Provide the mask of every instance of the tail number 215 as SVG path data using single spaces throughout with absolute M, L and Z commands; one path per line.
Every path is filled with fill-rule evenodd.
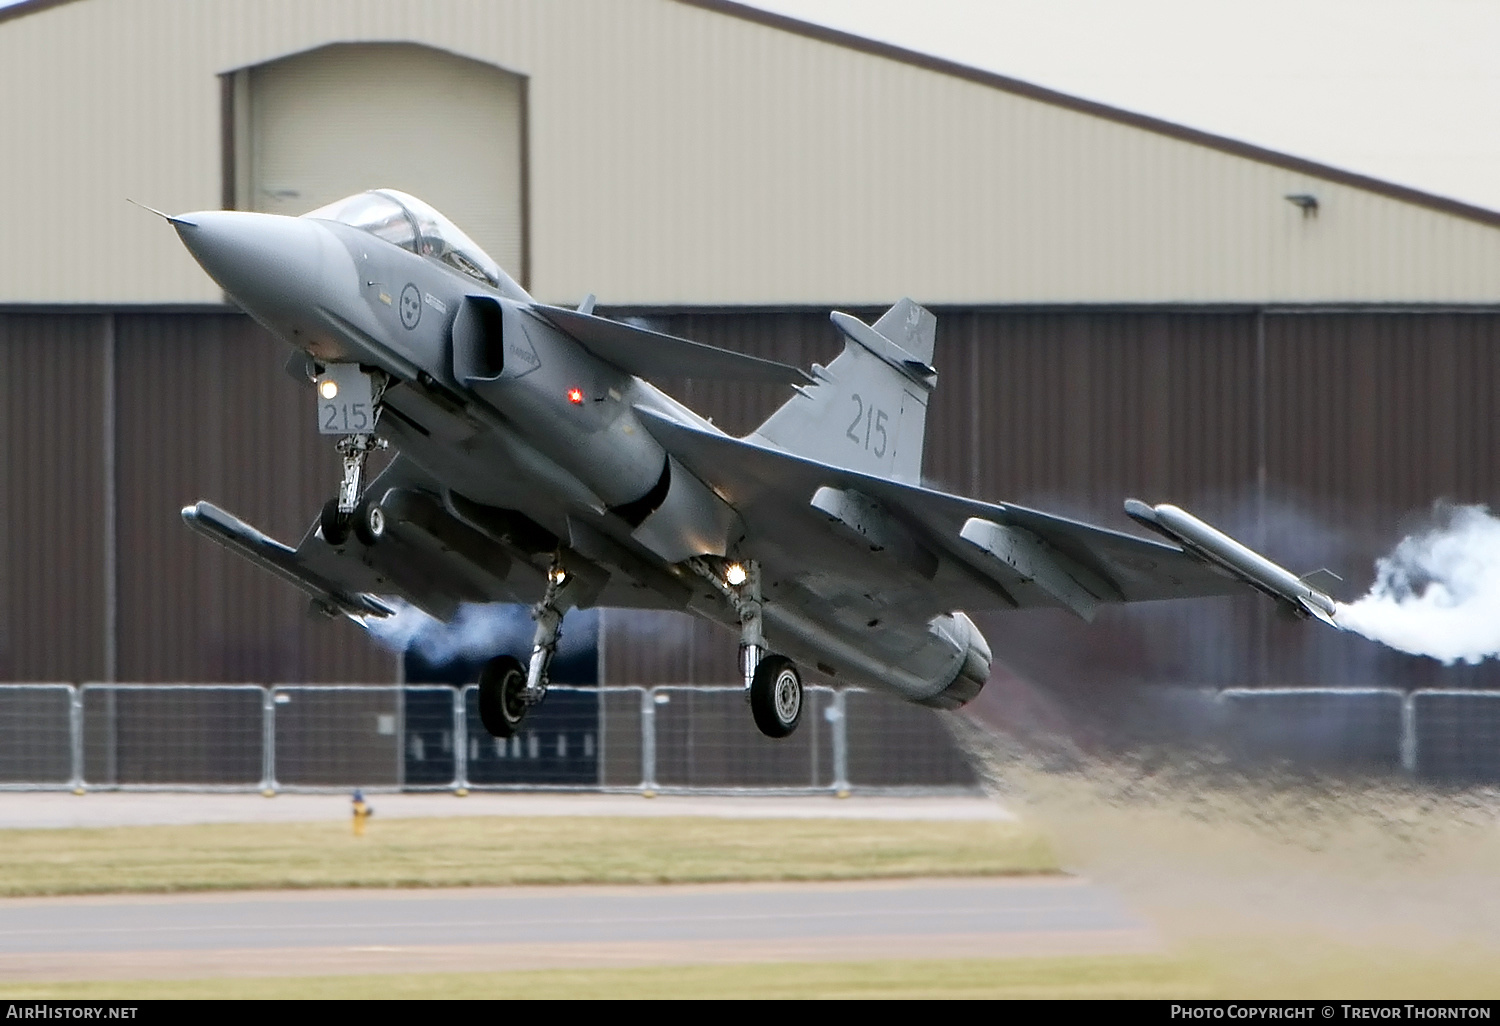
M 856 405 L 856 414 L 846 430 L 846 437 L 858 447 L 871 452 L 878 458 L 883 458 L 887 452 L 889 440 L 886 425 L 889 419 L 887 412 L 863 401 L 862 397 L 857 393 L 850 396 Z

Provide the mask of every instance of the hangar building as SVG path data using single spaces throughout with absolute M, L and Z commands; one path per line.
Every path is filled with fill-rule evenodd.
M 12 681 L 392 681 L 402 670 L 351 625 L 310 622 L 297 593 L 187 533 L 176 510 L 206 497 L 285 539 L 298 539 L 337 480 L 332 450 L 313 430 L 311 399 L 283 376 L 278 346 L 229 304 L 162 223 L 126 199 L 174 212 L 219 207 L 297 213 L 371 186 L 399 187 L 443 209 L 544 302 L 571 303 L 596 292 L 602 313 L 642 318 L 673 333 L 805 365 L 837 351 L 829 308 L 870 315 L 908 294 L 939 314 L 938 370 L 925 471 L 934 483 L 981 497 L 1041 505 L 1125 529 L 1125 496 L 1181 503 L 1297 568 L 1337 567 L 1350 593 L 1368 582 L 1370 566 L 1435 499 L 1494 502 L 1500 355 L 1500 214 L 718 0 L 32 0 L 0 11 L 0 182 L 9 201 L 0 256 L 0 679 Z M 1142 679 L 1203 684 L 1490 683 L 1486 668 L 1446 669 L 1302 625 L 1282 624 L 1253 598 L 1108 612 L 1090 629 L 1047 611 L 984 619 L 1000 660 L 1040 679 Z M 606 617 L 603 678 L 616 683 L 734 679 L 729 636 L 669 616 L 612 614 Z M 778 398 L 770 392 L 677 381 L 674 391 L 736 432 L 750 429 Z

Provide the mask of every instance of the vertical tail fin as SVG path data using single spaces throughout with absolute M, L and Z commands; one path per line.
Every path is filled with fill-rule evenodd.
M 936 316 L 910 299 L 902 299 L 871 326 L 845 313 L 834 312 L 830 318 L 845 338 L 844 351 L 826 368 L 815 364 L 811 370 L 818 383 L 803 387 L 749 437 L 788 452 L 844 468 L 911 483 L 920 483 L 927 403 L 937 377 L 933 364 Z

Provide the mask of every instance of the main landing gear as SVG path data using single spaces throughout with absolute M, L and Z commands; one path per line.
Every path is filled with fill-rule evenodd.
M 773 654 L 760 660 L 752 676 L 749 693 L 752 714 L 757 727 L 764 735 L 773 738 L 782 738 L 790 735 L 799 725 L 803 701 L 803 685 L 795 665 L 786 657 Z
M 529 708 L 540 703 L 546 695 L 549 670 L 561 636 L 561 626 L 569 600 L 569 590 L 574 578 L 555 560 L 548 573 L 546 590 L 543 597 L 531 611 L 536 627 L 529 663 L 525 667 L 513 656 L 503 655 L 490 660 L 482 669 L 478 684 L 478 702 L 480 719 L 487 732 L 497 738 L 509 738 L 515 734 Z
M 497 738 L 508 738 L 517 731 L 529 707 L 525 697 L 527 671 L 517 658 L 509 655 L 502 655 L 492 659 L 482 668 L 478 682 L 478 709 L 481 722 L 488 733 Z
M 756 727 L 768 738 L 784 738 L 793 733 L 800 722 L 803 703 L 803 684 L 795 664 L 785 656 L 768 652 L 763 632 L 763 604 L 760 568 L 756 560 L 728 564 L 722 574 L 701 559 L 693 559 L 688 565 L 718 588 L 738 614 L 740 629 L 739 661 L 746 695 Z

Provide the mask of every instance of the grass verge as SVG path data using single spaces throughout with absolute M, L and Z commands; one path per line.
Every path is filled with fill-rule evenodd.
M 809 880 L 1048 873 L 1058 871 L 1057 861 L 1044 835 L 1026 825 L 1006 822 L 904 822 L 841 820 L 735 820 L 702 818 L 480 817 L 473 818 L 373 820 L 366 837 L 354 838 L 348 826 L 322 823 L 237 824 L 0 831 L 0 896 L 341 887 L 435 887 L 495 885 Z
M 1358 945 L 1322 937 L 1290 933 L 1200 941 L 1175 954 L 947 960 L 894 960 L 859 962 L 722 964 L 477 973 L 449 973 L 0 984 L 0 1000 L 259 999 L 474 999 L 516 998 L 681 999 L 720 998 L 1030 998 L 1199 1000 L 1203 999 L 1398 1000 L 1493 1000 L 1500 995 L 1492 951 L 1458 947 L 1418 950 Z
M 1158 998 L 1205 995 L 1202 973 L 1188 962 L 1157 956 L 1088 957 L 829 963 L 773 963 L 578 970 L 283 978 L 16 984 L 0 984 L 0 999 L 142 999 L 394 999 L 595 998 L 599 999 L 796 998 Z

